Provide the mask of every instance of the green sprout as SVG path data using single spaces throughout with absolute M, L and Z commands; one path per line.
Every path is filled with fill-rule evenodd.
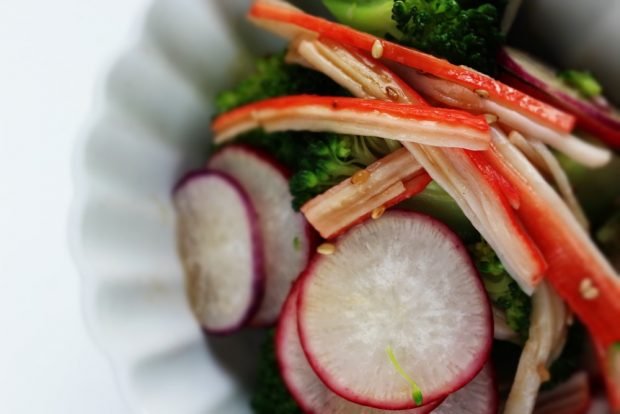
M 412 393 L 412 398 L 416 405 L 418 406 L 422 405 L 423 401 L 423 394 L 420 388 L 414 380 L 406 373 L 397 360 L 394 354 L 392 347 L 388 345 L 386 349 L 386 352 L 390 361 L 398 373 L 408 382 L 411 387 Z

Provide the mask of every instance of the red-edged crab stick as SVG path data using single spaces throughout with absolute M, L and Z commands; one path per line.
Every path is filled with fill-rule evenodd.
M 443 109 L 367 99 L 305 95 L 298 95 L 269 99 L 243 106 L 222 115 L 214 120 L 212 127 L 215 132 L 215 143 L 222 143 L 250 130 L 260 127 L 269 132 L 292 130 L 320 131 L 354 135 L 364 135 L 419 143 L 435 146 L 457 147 L 475 150 L 483 150 L 488 148 L 490 137 L 488 124 L 483 116 L 473 115 L 459 110 Z
M 527 232 L 533 239 L 543 254 L 549 266 L 545 274 L 546 278 L 588 328 L 593 337 L 604 347 L 609 347 L 620 341 L 620 324 L 618 320 L 620 313 L 620 278 L 594 244 L 567 206 L 553 189 L 519 151 L 513 147 L 500 130 L 493 129 L 493 150 L 481 153 L 493 167 L 501 173 L 518 191 L 521 202 L 519 208 L 516 212 Z
M 386 209 L 422 191 L 431 180 L 422 167 L 406 149 L 402 148 L 386 156 L 338 184 L 322 194 L 307 202 L 301 209 L 306 218 L 323 237 L 328 239 L 336 237 L 349 228 L 369 218 L 378 219 Z
M 256 0 L 249 13 L 250 18 L 259 25 L 292 39 L 302 34 L 313 34 L 339 42 L 373 54 L 374 57 L 383 58 L 433 75 L 442 79 L 448 80 L 486 95 L 493 100 L 506 105 L 525 115 L 559 131 L 570 132 L 576 123 L 574 117 L 496 80 L 467 67 L 454 65 L 447 61 L 411 48 L 405 47 L 321 18 L 307 14 L 283 1 L 265 0 Z

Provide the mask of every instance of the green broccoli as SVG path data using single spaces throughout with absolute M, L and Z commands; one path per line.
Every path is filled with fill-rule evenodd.
M 617 210 L 615 214 L 596 232 L 596 240 L 600 245 L 602 250 L 610 260 L 611 264 L 618 270 L 620 271 L 620 210 Z
M 257 60 L 255 72 L 240 82 L 235 88 L 220 93 L 216 98 L 215 106 L 218 113 L 226 112 L 240 106 L 253 102 L 275 97 L 296 94 L 341 95 L 345 92 L 328 77 L 318 72 L 296 65 L 286 64 L 283 53 Z
M 294 198 L 293 205 L 295 209 L 300 208 L 306 201 L 323 192 L 384 156 L 399 148 L 400 144 L 396 141 L 370 137 L 340 135 L 336 134 L 324 134 L 309 142 L 299 160 L 298 168 L 290 181 L 290 189 Z
M 590 72 L 574 70 L 565 70 L 558 73 L 557 76 L 566 84 L 580 93 L 583 97 L 587 99 L 602 95 L 602 86 L 594 77 Z
M 237 138 L 234 142 L 246 144 L 262 150 L 274 157 L 293 173 L 289 183 L 295 209 L 299 209 L 309 199 L 321 193 L 375 161 L 400 147 L 397 141 L 378 138 L 301 131 L 297 132 L 267 133 L 258 129 Z M 218 112 L 225 112 L 241 105 L 268 98 L 282 95 L 305 94 L 344 95 L 344 90 L 331 80 L 320 73 L 285 63 L 283 54 L 258 60 L 256 73 L 243 80 L 235 89 L 221 93 L 217 98 L 216 105 Z
M 506 0 L 323 0 L 326 6 L 337 19 L 350 26 L 382 36 L 446 59 L 455 64 L 466 65 L 486 73 L 493 74 L 496 70 L 496 53 L 505 40 L 500 30 L 500 19 Z M 386 12 L 391 8 L 391 13 Z
M 476 267 L 480 273 L 486 290 L 492 303 L 499 308 L 505 311 L 507 319 L 507 323 L 509 327 L 519 334 L 520 338 L 524 341 L 528 338 L 529 332 L 531 309 L 531 298 L 524 293 L 506 271 L 496 254 L 490 246 L 484 241 L 468 246 Z
M 302 410 L 298 406 L 288 391 L 280 375 L 279 368 L 275 353 L 274 332 L 273 329 L 269 334 L 261 350 L 257 375 L 256 385 L 253 390 L 251 401 L 251 406 L 256 414 L 301 414 Z

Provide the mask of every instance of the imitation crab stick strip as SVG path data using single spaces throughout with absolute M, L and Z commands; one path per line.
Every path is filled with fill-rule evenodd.
M 493 128 L 493 150 L 483 152 L 488 161 L 509 180 L 519 193 L 521 202 L 517 213 L 525 228 L 541 250 L 548 264 L 548 268 L 545 275 L 554 288 L 587 327 L 593 336 L 604 347 L 608 347 L 620 341 L 620 300 L 620 279 L 616 273 L 597 248 L 561 198 L 529 162 L 507 139 L 501 131 Z
M 438 148 L 407 142 L 402 143 L 426 169 L 430 176 L 442 186 L 456 201 L 474 225 L 499 254 L 505 266 L 526 292 L 531 293 L 541 278 L 546 265 L 539 251 L 520 225 L 512 208 L 520 203 L 514 188 L 495 173 L 485 160 L 474 161 L 464 150 L 453 148 Z M 363 87 L 349 89 L 354 94 L 370 90 L 381 91 L 383 88 L 371 88 L 366 84 L 373 79 L 384 82 L 383 87 L 390 85 L 405 102 L 413 102 L 417 95 L 410 98 L 409 87 L 398 88 L 402 83 L 395 74 L 378 62 L 373 66 L 366 69 L 382 74 L 383 77 L 356 78 L 356 83 Z M 308 62 L 314 62 L 313 68 L 330 76 L 333 67 L 342 65 L 332 60 L 330 54 L 323 54 L 327 59 L 315 59 L 313 55 L 317 49 L 299 48 L 300 42 L 293 42 L 290 48 L 296 48 L 301 57 Z M 351 83 L 342 75 L 331 78 L 346 88 Z M 322 39 L 314 39 L 313 43 L 322 43 L 324 48 L 334 47 Z M 339 70 L 340 74 L 345 74 L 350 71 L 344 67 Z M 345 61 L 355 60 L 356 56 L 351 54 Z M 347 50 L 341 49 L 339 54 L 344 54 Z M 378 93 L 376 98 L 381 99 L 382 94 Z M 358 64 L 364 64 L 364 61 L 358 60 Z
M 488 148 L 490 138 L 488 125 L 483 116 L 472 115 L 462 111 L 421 106 L 382 101 L 377 99 L 367 99 L 305 95 L 299 95 L 269 99 L 241 107 L 224 114 L 215 119 L 212 125 L 216 135 L 214 139 L 216 143 L 223 143 L 242 133 L 261 126 L 268 132 L 291 130 L 302 130 L 338 133 L 356 135 L 366 135 L 403 141 L 409 141 L 438 146 L 458 147 L 473 150 L 483 150 Z
M 420 73 L 416 70 L 398 65 L 394 67 L 399 76 L 415 89 L 426 97 L 447 106 L 477 113 L 487 113 L 495 115 L 501 124 L 519 132 L 527 137 L 539 140 L 561 152 L 578 162 L 592 168 L 603 166 L 611 160 L 611 151 L 592 144 L 572 134 L 558 131 L 532 119 L 522 113 L 495 101 L 480 93 L 475 92 L 468 88 L 446 80 Z
M 301 36 L 292 41 L 288 51 L 287 60 L 291 63 L 296 63 L 312 68 L 310 69 L 320 68 L 323 73 L 348 90 L 355 96 L 359 98 L 371 98 L 395 102 L 415 104 L 426 104 L 425 100 L 412 88 L 404 81 L 397 77 L 383 64 L 366 53 L 359 50 L 325 38 L 319 40 L 313 37 Z
M 350 227 L 370 217 L 376 219 L 388 208 L 422 191 L 430 181 L 430 177 L 423 170 L 421 166 L 406 149 L 401 148 L 377 161 L 318 196 L 309 201 L 300 209 L 311 225 L 325 238 L 334 238 Z
M 568 132 L 572 130 L 575 124 L 575 118 L 570 115 L 483 74 L 469 68 L 452 64 L 447 61 L 419 51 L 405 47 L 321 18 L 307 14 L 283 1 L 265 0 L 256 0 L 250 10 L 249 15 L 252 20 L 263 27 L 291 39 L 301 34 L 315 34 L 362 50 L 378 58 L 383 58 L 419 70 L 483 93 L 491 99 L 508 106 L 559 131 Z

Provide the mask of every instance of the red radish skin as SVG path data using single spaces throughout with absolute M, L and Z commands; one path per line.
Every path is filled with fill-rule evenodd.
M 428 155 L 432 148 L 405 142 L 404 146 L 427 167 L 429 174 L 441 184 L 456 200 L 495 249 L 504 252 L 502 259 L 511 273 L 516 276 L 525 290 L 531 293 L 536 283 L 540 280 L 546 265 L 539 251 L 522 229 L 512 208 L 518 206 L 519 200 L 512 187 L 489 167 L 464 158 L 468 155 L 460 149 L 442 149 L 443 154 Z M 409 88 L 402 88 L 403 81 L 378 61 L 371 65 L 364 59 L 331 41 L 327 42 L 323 39 L 313 41 L 317 50 L 301 46 L 312 41 L 295 39 L 289 50 L 297 49 L 300 55 L 315 69 L 321 71 L 346 88 L 355 96 L 364 97 L 371 93 L 375 99 L 387 99 L 382 89 L 394 88 L 392 95 L 401 98 L 399 102 L 425 104 L 417 101 L 417 95 L 410 97 Z M 461 159 L 452 176 L 458 176 L 461 180 L 457 185 L 451 182 L 455 180 L 443 180 L 445 173 L 439 165 L 444 158 Z M 475 93 L 461 86 L 439 79 L 433 79 L 452 90 L 466 91 L 478 101 L 482 99 Z M 472 191 L 470 195 L 463 194 L 462 186 L 474 189 L 480 194 L 486 194 L 487 198 L 480 202 L 480 196 Z M 358 67 L 358 73 L 367 74 L 365 78 L 361 76 L 346 75 Z M 519 235 L 517 245 L 507 239 L 511 234 Z M 333 237 L 330 230 L 318 228 L 324 236 Z M 319 223 L 319 227 L 334 226 L 329 219 L 323 223 Z M 320 55 L 318 44 L 328 51 Z M 330 56 L 329 51 L 338 50 L 337 57 Z M 387 75 L 385 78 L 376 76 L 377 71 Z M 334 72 L 333 66 L 340 67 L 341 73 Z M 412 74 L 413 70 L 406 68 L 408 75 Z M 317 218 L 308 217 L 311 222 Z M 514 259 L 516 251 L 519 257 Z
M 473 150 L 480 150 L 488 148 L 489 136 L 489 126 L 484 117 L 453 109 L 444 109 L 368 99 L 306 95 L 296 95 L 269 99 L 240 107 L 222 115 L 214 120 L 212 127 L 216 135 L 214 139 L 216 143 L 223 143 L 244 132 L 260 127 L 269 132 L 289 130 L 307 130 L 348 134 L 361 134 L 396 140 L 420 142 L 431 145 L 461 147 Z
M 501 80 L 510 85 L 540 100 L 559 107 L 575 116 L 577 120 L 577 126 L 596 135 L 604 141 L 616 148 L 620 148 L 620 115 L 612 107 L 604 108 L 596 103 L 578 96 L 577 92 L 566 86 L 557 77 L 554 70 L 548 67 L 531 56 L 512 48 L 504 48 L 498 56 L 499 62 L 509 73 L 503 73 Z
M 507 105 L 526 115 L 560 131 L 569 132 L 574 128 L 575 118 L 568 114 L 474 70 L 463 66 L 454 65 L 445 60 L 355 30 L 343 25 L 335 23 L 307 14 L 300 10 L 291 7 L 287 3 L 264 0 L 257 0 L 251 8 L 248 16 L 258 24 L 268 29 L 290 36 L 311 32 L 317 33 L 321 36 L 371 53 L 375 42 L 382 44 L 382 58 L 396 62 L 467 87 L 473 90 L 485 90 L 490 98 Z
M 432 413 L 435 414 L 496 414 L 498 410 L 499 401 L 494 372 L 490 363 L 487 363 L 480 373 L 469 383 L 462 388 L 448 396 Z
M 363 405 L 386 410 L 399 410 L 415 408 L 409 385 L 398 374 L 387 358 L 386 347 L 390 346 L 406 372 L 410 372 L 422 391 L 425 404 L 439 401 L 471 381 L 480 371 L 488 357 L 492 342 L 492 316 L 486 293 L 465 249 L 456 236 L 442 224 L 426 216 L 409 212 L 389 211 L 382 217 L 355 227 L 338 239 L 333 255 L 316 255 L 300 281 L 298 325 L 303 348 L 314 371 L 331 390 L 347 400 Z M 375 381 L 368 385 L 367 377 L 371 372 Z M 429 360 L 443 363 L 428 364 Z M 458 360 L 450 359 L 458 354 Z
M 215 171 L 202 170 L 187 173 L 174 188 L 174 202 L 177 213 L 178 245 L 186 275 L 186 289 L 193 312 L 206 332 L 213 334 L 229 334 L 235 332 L 252 317 L 260 304 L 264 292 L 263 249 L 256 210 L 245 190 L 231 176 Z
M 246 146 L 230 145 L 217 152 L 210 160 L 208 166 L 213 169 L 225 172 L 236 178 L 245 189 L 256 208 L 264 254 L 265 282 L 265 296 L 251 324 L 255 326 L 270 326 L 276 322 L 281 308 L 293 282 L 307 265 L 314 243 L 314 237 L 311 229 L 302 215 L 294 211 L 291 206 L 292 197 L 288 187 L 288 174 L 285 169 L 268 155 Z
M 304 413 L 311 414 L 388 414 L 393 411 L 379 410 L 362 406 L 346 400 L 335 394 L 326 387 L 317 376 L 308 362 L 300 342 L 297 325 L 297 311 L 298 285 L 294 285 L 284 306 L 278 325 L 276 335 L 276 354 L 282 377 L 290 392 Z M 418 408 L 399 412 L 403 414 L 426 414 L 430 412 L 436 407 L 438 403 Z

